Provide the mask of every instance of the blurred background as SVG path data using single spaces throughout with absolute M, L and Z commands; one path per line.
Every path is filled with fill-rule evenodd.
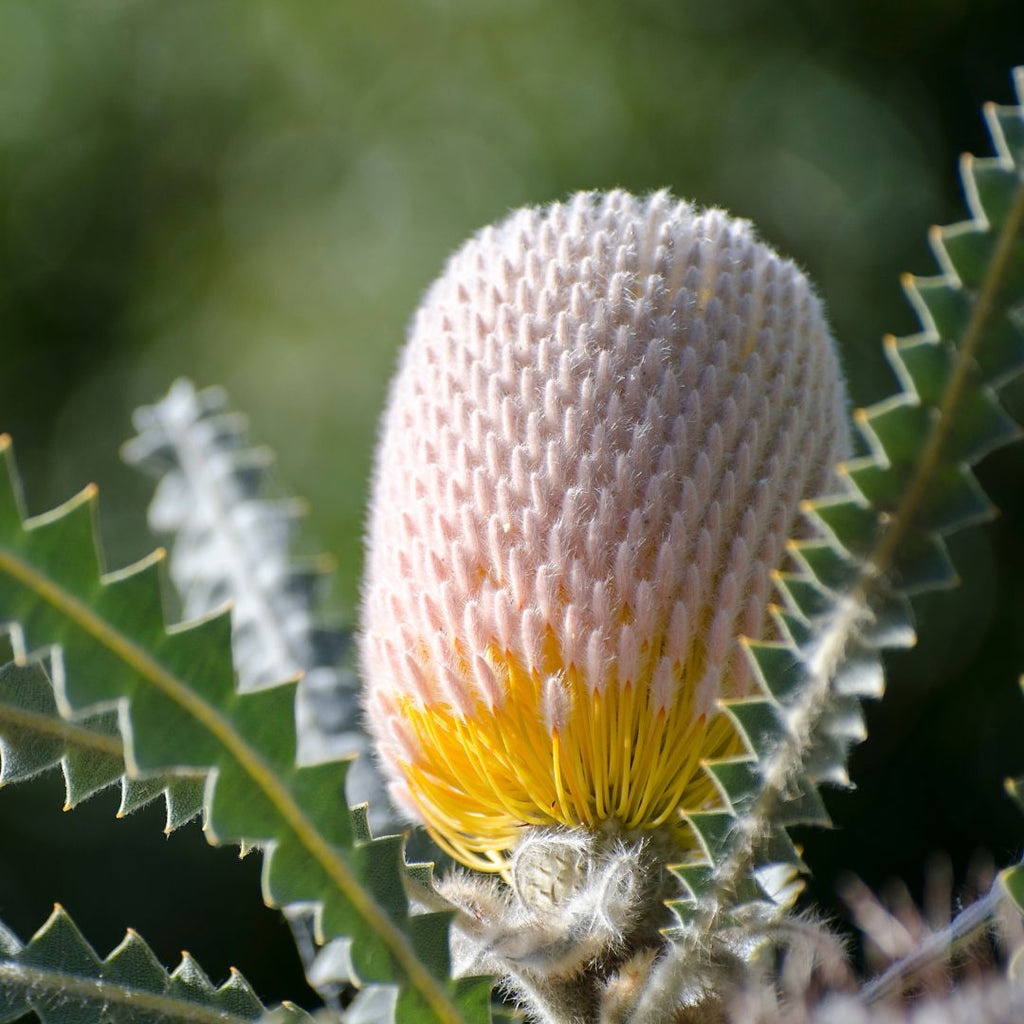
M 964 216 L 955 162 L 960 151 L 991 152 L 979 104 L 1011 101 L 1010 67 L 1024 61 L 1024 5 L 1017 0 L 792 0 L 560 0 L 412 0 L 271 2 L 267 0 L 0 0 L 0 429 L 13 433 L 32 511 L 42 511 L 94 480 L 100 484 L 109 565 L 136 559 L 152 545 L 143 525 L 149 485 L 117 460 L 135 406 L 159 398 L 177 375 L 227 387 L 234 405 L 250 414 L 255 436 L 277 450 L 282 481 L 311 502 L 310 529 L 338 563 L 335 613 L 352 621 L 357 605 L 363 511 L 377 418 L 408 317 L 450 251 L 469 233 L 523 203 L 544 203 L 581 188 L 661 189 L 753 219 L 766 239 L 801 263 L 820 286 L 841 344 L 854 402 L 866 405 L 892 389 L 879 339 L 916 328 L 897 281 L 900 271 L 932 273 L 926 227 Z M 1024 662 L 1024 499 L 1020 451 L 989 459 L 981 475 L 1005 514 L 994 526 L 954 545 L 965 586 L 919 604 L 923 643 L 892 661 L 889 696 L 868 715 L 873 739 L 853 756 L 854 791 L 829 797 L 839 831 L 800 836 L 815 874 L 810 894 L 836 914 L 835 879 L 851 869 L 873 886 L 901 876 L 918 896 L 928 855 L 946 850 L 959 886 L 984 850 L 1002 864 L 1019 852 L 1024 823 L 1000 788 L 1004 776 L 1024 772 L 1024 711 L 1016 681 Z M 234 963 L 271 999 L 310 1000 L 286 929 L 258 903 L 258 860 L 207 848 L 195 825 L 165 839 L 158 807 L 115 822 L 111 792 L 64 817 L 58 776 L 0 793 L 0 918 L 27 939 L 59 898 L 104 954 L 134 925 L 170 964 L 187 947 L 219 982 Z M 1024 411 L 1021 388 L 1007 402 Z

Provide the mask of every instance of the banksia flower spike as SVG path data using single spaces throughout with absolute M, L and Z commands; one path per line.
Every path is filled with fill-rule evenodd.
M 630 833 L 678 828 L 682 810 L 704 806 L 713 794 L 700 762 L 741 748 L 717 701 L 745 694 L 751 682 L 739 638 L 769 636 L 772 574 L 785 561 L 787 540 L 798 530 L 800 501 L 826 490 L 834 463 L 848 453 L 846 398 L 834 348 L 819 302 L 801 271 L 756 239 L 750 224 L 658 194 L 642 199 L 620 192 L 578 194 L 565 203 L 519 211 L 462 246 L 429 291 L 413 323 L 384 419 L 370 513 L 361 646 L 368 716 L 395 801 L 459 861 L 480 870 L 504 870 L 525 825 Z

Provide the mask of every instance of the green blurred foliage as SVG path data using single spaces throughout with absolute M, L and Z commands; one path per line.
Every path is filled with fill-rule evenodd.
M 96 479 L 103 491 L 104 531 L 112 565 L 137 557 L 148 548 L 142 517 L 147 485 L 116 461 L 132 407 L 158 397 L 177 374 L 224 386 L 279 455 L 282 479 L 310 500 L 313 530 L 338 560 L 338 610 L 352 618 L 357 600 L 363 511 L 376 422 L 404 329 L 419 297 L 460 239 L 521 203 L 544 203 L 580 188 L 660 189 L 754 219 L 765 238 L 804 264 L 826 298 L 857 404 L 873 400 L 892 388 L 880 354 L 880 335 L 915 328 L 898 286 L 899 271 L 933 272 L 924 237 L 929 224 L 963 216 L 954 163 L 958 150 L 990 151 L 978 109 L 984 99 L 1009 100 L 1009 67 L 1024 60 L 1024 5 L 1017 0 L 792 0 L 560 0 L 303 0 L 0 0 L 0 428 L 14 433 L 35 512 Z M 1024 663 L 1015 580 L 1024 563 L 1021 531 L 1002 525 L 958 547 L 966 583 L 963 596 L 931 598 L 920 610 L 927 637 L 919 650 L 896 661 L 889 699 L 872 715 L 877 738 L 853 762 L 860 792 L 831 801 L 845 832 L 805 838 L 824 900 L 841 864 L 860 870 L 873 883 L 899 873 L 918 886 L 924 853 L 947 847 L 961 867 L 973 848 L 988 845 L 1005 860 L 1020 830 L 998 787 L 1002 775 L 1024 770 L 1009 740 L 1021 728 L 1014 677 Z M 39 854 L 10 852 L 8 837 L 48 823 L 57 805 L 47 786 L 0 802 L 6 866 L 0 886 L 0 914 L 22 929 L 40 924 L 57 894 L 86 928 L 89 885 L 56 894 L 32 876 L 39 858 L 87 857 L 89 836 Z M 111 945 L 124 925 L 136 924 L 164 957 L 182 942 L 215 971 L 267 923 L 197 927 L 126 904 L 95 925 Z M 1011 452 L 985 471 L 994 496 L 1021 514 L 1021 457 Z M 186 859 L 190 885 L 224 892 L 198 833 Z M 263 979 L 253 962 L 238 962 L 268 999 L 294 994 L 294 956 L 281 982 Z M 104 843 L 123 835 L 145 857 L 151 822 L 111 824 Z M 257 902 L 250 868 L 236 906 Z M 874 843 L 875 827 L 904 838 Z

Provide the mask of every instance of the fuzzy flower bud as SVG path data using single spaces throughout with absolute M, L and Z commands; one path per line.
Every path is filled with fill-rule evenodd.
M 369 519 L 361 647 L 368 717 L 395 800 L 463 864 L 500 871 L 525 824 L 648 829 L 678 822 L 680 809 L 699 807 L 712 795 L 700 761 L 739 749 L 717 700 L 744 694 L 750 679 L 738 638 L 768 636 L 771 575 L 785 560 L 785 543 L 797 529 L 799 502 L 826 489 L 834 462 L 848 454 L 847 399 L 820 302 L 800 270 L 757 240 L 750 225 L 716 210 L 700 211 L 661 192 L 646 199 L 615 192 L 578 194 L 565 203 L 518 212 L 464 244 L 428 293 L 414 321 L 384 417 Z

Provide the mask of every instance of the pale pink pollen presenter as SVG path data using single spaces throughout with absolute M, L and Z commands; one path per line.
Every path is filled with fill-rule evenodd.
M 799 502 L 827 490 L 834 464 L 849 453 L 845 389 L 821 304 L 800 270 L 758 240 L 748 223 L 659 194 L 641 198 L 619 191 L 581 194 L 544 208 L 520 210 L 464 244 L 428 292 L 413 322 L 384 418 L 371 501 L 360 644 L 367 714 L 395 802 L 463 864 L 501 872 L 525 825 L 632 831 L 680 826 L 682 809 L 697 809 L 714 797 L 700 761 L 741 749 L 718 700 L 746 693 L 752 682 L 738 638 L 769 636 L 772 573 L 786 563 L 786 541 L 800 529 Z

